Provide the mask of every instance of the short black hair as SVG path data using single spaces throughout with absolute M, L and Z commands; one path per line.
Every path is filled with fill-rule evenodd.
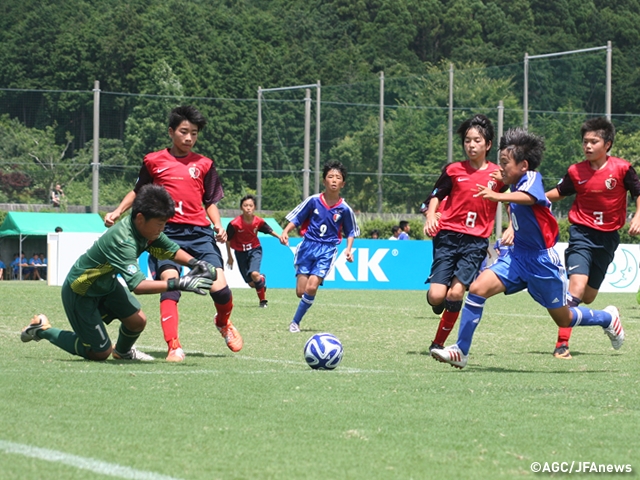
M 156 218 L 167 220 L 171 218 L 175 213 L 175 203 L 165 188 L 159 185 L 151 184 L 146 184 L 137 193 L 132 205 L 132 209 L 131 214 L 132 218 L 136 217 L 138 213 L 142 213 L 146 221 Z
M 240 208 L 242 207 L 243 203 L 247 200 L 252 200 L 255 207 L 257 204 L 257 199 L 254 195 L 250 194 L 248 194 L 241 198 L 240 203 Z
M 326 163 L 323 169 L 323 173 L 322 176 L 324 180 L 329 172 L 329 171 L 334 170 L 338 170 L 341 174 L 343 178 L 343 181 L 346 181 L 347 173 L 346 167 L 340 162 L 335 160 L 333 160 Z
M 399 222 L 399 226 L 401 230 L 405 230 L 404 229 L 408 224 L 409 226 L 409 222 L 405 220 L 403 220 Z
M 476 114 L 476 115 L 466 120 L 459 126 L 456 132 L 460 137 L 464 147 L 465 138 L 467 133 L 471 128 L 475 128 L 483 137 L 487 143 L 491 142 L 491 146 L 493 146 L 494 132 L 494 128 L 489 118 L 482 114 Z M 490 151 L 491 147 L 487 150 Z
M 169 118 L 169 127 L 175 130 L 183 121 L 189 121 L 198 127 L 198 131 L 201 131 L 207 123 L 207 121 L 203 115 L 195 107 L 188 105 L 174 108 L 170 113 Z
M 605 143 L 610 142 L 610 149 L 613 144 L 615 137 L 615 127 L 609 120 L 604 117 L 597 117 L 585 121 L 581 127 L 581 138 L 583 138 L 587 132 L 594 132 L 603 139 Z
M 63 231 L 62 227 L 58 226 L 56 227 L 55 228 L 55 232 L 58 233 Z
M 523 161 L 528 160 L 528 170 L 535 170 L 541 164 L 545 148 L 543 138 L 529 133 L 522 128 L 512 128 L 505 132 L 500 141 L 499 147 L 500 151 L 508 151 L 517 164 Z
M 393 234 L 394 234 L 400 230 L 400 226 L 396 225 L 394 226 L 393 226 L 391 230 Z

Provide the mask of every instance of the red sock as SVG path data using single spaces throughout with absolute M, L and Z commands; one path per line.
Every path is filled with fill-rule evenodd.
M 161 325 L 165 340 L 169 345 L 171 349 L 172 343 L 170 342 L 178 340 L 178 333 L 179 315 L 177 306 L 178 302 L 170 299 L 161 300 L 160 306 L 161 320 Z M 178 347 L 180 346 L 178 341 Z
M 433 343 L 443 346 L 452 330 L 456 322 L 460 312 L 450 312 L 445 310 L 440 321 L 437 333 Z
M 229 319 L 233 308 L 233 302 L 232 298 L 225 304 L 214 303 L 217 313 L 215 318 L 215 322 L 217 327 L 224 327 L 229 323 Z
M 572 331 L 572 327 L 559 327 L 558 330 L 558 335 L 557 339 L 556 348 L 562 346 L 560 345 L 565 344 L 568 346 L 569 341 Z
M 256 292 L 260 301 L 264 301 L 266 296 L 265 293 L 265 287 L 260 288 L 262 289 L 256 290 Z

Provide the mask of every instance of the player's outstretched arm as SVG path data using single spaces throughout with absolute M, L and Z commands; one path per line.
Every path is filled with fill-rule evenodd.
M 561 200 L 565 198 L 566 197 L 561 196 L 557 188 L 555 187 L 550 190 L 546 192 L 545 193 L 545 194 L 547 198 L 550 202 L 554 203 Z
M 126 195 L 115 210 L 106 214 L 105 217 L 104 223 L 107 228 L 113 226 L 123 213 L 125 213 L 131 206 L 136 197 L 136 193 L 132 190 Z
M 202 276 L 196 276 L 189 274 L 179 278 L 172 278 L 167 281 L 159 280 L 144 280 L 137 285 L 133 292 L 138 295 L 149 294 L 157 294 L 169 291 L 177 290 L 194 292 L 200 295 L 206 295 L 211 288 L 213 281 L 209 278 Z

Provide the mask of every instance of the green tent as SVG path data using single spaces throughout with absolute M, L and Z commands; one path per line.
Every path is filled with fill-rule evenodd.
M 6 217 L 0 228 L 0 238 L 11 236 L 19 236 L 24 237 L 32 235 L 41 236 L 45 236 L 49 233 L 53 233 L 58 226 L 62 228 L 64 232 L 95 232 L 100 233 L 106 230 L 103 220 L 99 214 L 59 213 L 15 212 L 9 212 Z
M 0 253 L 5 260 L 5 264 L 9 265 L 11 252 L 23 252 L 23 241 L 30 237 L 26 245 L 37 246 L 38 251 L 46 251 L 47 235 L 55 232 L 56 227 L 61 227 L 64 233 L 103 233 L 106 229 L 100 214 L 62 213 L 15 212 L 9 212 L 0 228 Z M 22 278 L 22 268 L 20 268 L 18 278 Z M 11 239 L 15 237 L 17 241 Z

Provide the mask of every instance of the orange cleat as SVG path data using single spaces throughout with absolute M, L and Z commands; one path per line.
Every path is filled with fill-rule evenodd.
M 229 349 L 234 352 L 237 352 L 241 350 L 243 346 L 243 340 L 237 329 L 233 325 L 229 320 L 227 325 L 223 327 L 217 327 L 219 331 L 224 339 Z
M 174 349 L 170 349 L 166 358 L 167 363 L 168 362 L 180 362 L 184 361 L 186 355 L 185 354 L 184 350 L 180 347 Z

